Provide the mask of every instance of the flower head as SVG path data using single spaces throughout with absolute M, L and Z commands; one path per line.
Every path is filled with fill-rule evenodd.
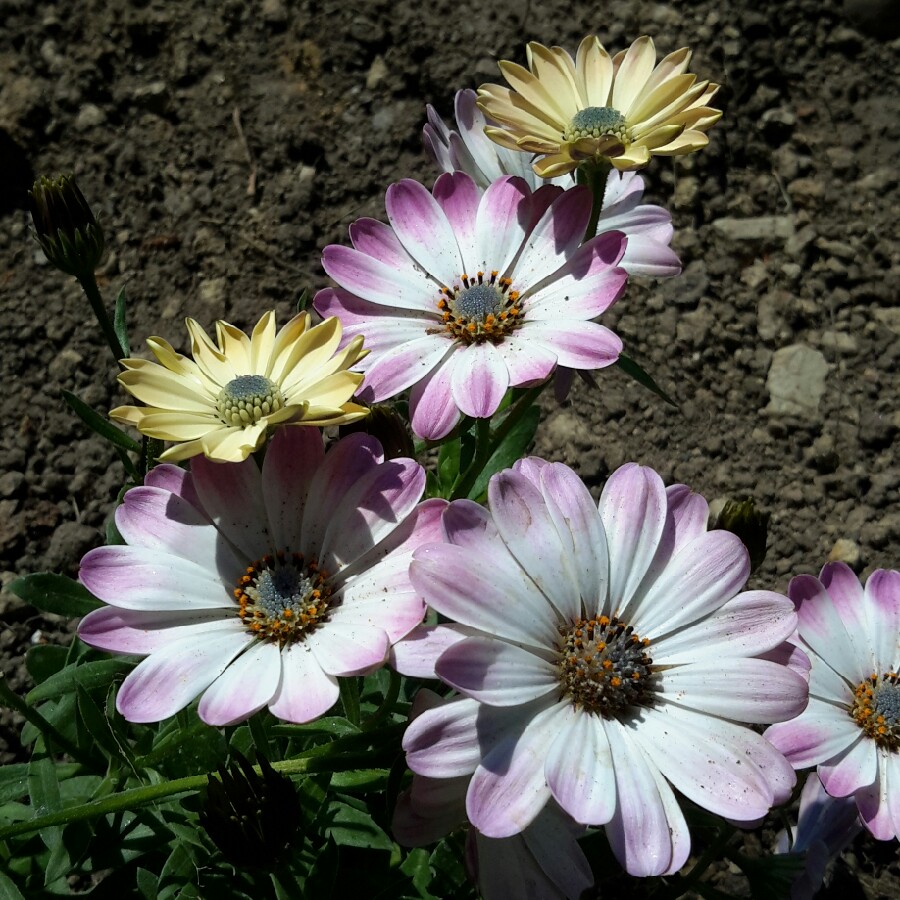
M 61 271 L 77 277 L 85 277 L 92 274 L 102 258 L 105 243 L 103 231 L 97 222 L 91 209 L 77 185 L 73 174 L 52 179 L 43 176 L 35 182 L 29 194 L 30 209 L 37 239 L 48 260 Z
M 409 557 L 418 544 L 435 539 L 443 501 L 418 502 L 425 486 L 424 470 L 410 458 L 384 461 L 379 443 L 367 435 L 350 435 L 324 452 L 321 433 L 315 428 L 280 429 L 268 448 L 261 470 L 253 457 L 240 463 L 216 464 L 195 456 L 188 472 L 166 463 L 151 470 L 143 486 L 130 489 L 116 513 L 116 525 L 128 545 L 92 549 L 81 562 L 80 581 L 108 606 L 89 613 L 78 626 L 81 640 L 101 649 L 147 657 L 127 676 L 117 695 L 117 709 L 131 722 L 155 722 L 172 715 L 200 696 L 200 719 L 212 725 L 234 724 L 267 706 L 274 716 L 293 722 L 306 722 L 321 716 L 338 698 L 338 677 L 368 673 L 383 665 L 391 645 L 422 620 L 424 605 L 407 580 Z
M 486 128 L 487 135 L 506 148 L 542 155 L 533 165 L 537 174 L 547 178 L 570 172 L 586 161 L 607 159 L 615 168 L 624 171 L 646 167 L 652 155 L 684 155 L 707 145 L 706 131 L 720 118 L 722 112 L 707 105 L 719 86 L 687 73 L 691 52 L 686 47 L 672 53 L 656 64 L 656 51 L 651 37 L 642 36 L 626 50 L 611 58 L 596 36 L 587 36 L 580 44 L 574 61 L 567 51 L 533 42 L 527 45 L 528 68 L 503 60 L 499 66 L 511 89 L 492 84 L 481 85 L 478 94 L 480 108 L 501 126 Z
M 145 436 L 177 443 L 163 453 L 159 459 L 177 461 L 201 454 L 216 461 L 241 461 L 265 442 L 269 429 L 279 424 L 336 425 L 365 417 L 367 409 L 348 401 L 362 380 L 362 374 L 346 371 L 364 356 L 361 336 L 347 342 L 340 352 L 341 324 L 334 318 L 311 328 L 309 314 L 297 314 L 278 334 L 273 311 L 264 314 L 249 337 L 225 321 L 216 322 L 218 344 L 214 344 L 194 319 L 185 320 L 191 339 L 192 360 L 176 352 L 163 338 L 153 337 L 146 342 L 160 363 L 140 359 L 121 360 L 126 371 L 117 377 L 120 384 L 147 407 L 119 406 L 109 413 L 114 420 L 135 426 Z
M 577 187 L 564 192 L 552 185 L 533 192 L 522 178 L 508 176 L 495 181 L 483 194 L 469 175 L 459 172 L 438 177 L 432 193 L 415 181 L 403 180 L 387 189 L 386 204 L 390 227 L 371 219 L 359 219 L 350 229 L 352 248 L 332 244 L 324 249 L 323 266 L 340 287 L 318 292 L 313 305 L 322 315 L 336 315 L 343 323 L 346 338 L 364 335 L 371 353 L 361 365 L 367 379 L 358 396 L 366 402 L 380 402 L 411 387 L 410 416 L 414 433 L 435 440 L 449 433 L 463 414 L 484 419 L 494 414 L 509 387 L 534 385 L 546 380 L 558 365 L 593 370 L 615 363 L 623 344 L 608 328 L 591 321 L 618 300 L 628 276 L 618 265 L 626 248 L 624 235 L 613 231 L 580 244 L 590 215 L 591 197 L 588 188 Z
M 436 673 L 466 699 L 423 713 L 410 725 L 403 742 L 412 771 L 435 779 L 471 775 L 466 804 L 469 821 L 485 835 L 497 838 L 520 833 L 552 799 L 580 824 L 605 825 L 613 849 L 630 874 L 655 875 L 677 871 L 690 853 L 690 836 L 672 787 L 712 813 L 739 821 L 753 821 L 789 797 L 795 778 L 790 766 L 776 749 L 746 725 L 790 719 L 806 706 L 807 682 L 785 665 L 761 658 L 791 635 L 797 620 L 788 598 L 764 590 L 739 593 L 749 573 L 748 553 L 735 535 L 706 529 L 708 504 L 681 484 L 665 489 L 657 473 L 631 464 L 610 477 L 597 506 L 576 474 L 565 466 L 528 458 L 492 478 L 489 488 L 490 513 L 470 501 L 454 501 L 441 518 L 445 542 L 415 551 L 409 577 L 430 606 L 457 623 L 435 663 Z
M 482 190 L 486 190 L 492 182 L 507 175 L 521 176 L 534 191 L 547 182 L 536 175 L 526 154 L 505 148 L 485 135 L 486 118 L 476 105 L 476 93 L 471 90 L 461 90 L 456 94 L 455 111 L 457 130 L 448 129 L 432 107 L 427 107 L 428 122 L 424 127 L 424 143 L 441 172 L 462 171 L 469 175 Z M 681 261 L 670 247 L 673 231 L 670 212 L 657 205 L 642 203 L 644 181 L 638 173 L 611 171 L 608 176 L 597 228 L 598 235 L 613 231 L 622 232 L 627 237 L 626 250 L 618 265 L 630 275 L 669 277 L 681 273 Z M 572 175 L 566 174 L 549 180 L 553 184 L 567 190 L 576 184 Z
M 818 578 L 808 575 L 795 576 L 789 586 L 789 594 L 797 608 L 799 621 L 797 642 L 810 658 L 810 703 L 798 718 L 772 726 L 765 735 L 797 769 L 815 765 L 825 790 L 834 797 L 854 796 L 863 824 L 880 841 L 900 837 L 900 570 L 873 571 L 863 587 L 847 564 L 836 562 L 825 565 Z

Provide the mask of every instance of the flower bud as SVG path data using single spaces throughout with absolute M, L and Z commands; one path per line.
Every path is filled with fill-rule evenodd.
M 200 823 L 221 852 L 233 865 L 265 867 L 276 865 L 284 858 L 300 825 L 301 809 L 298 795 L 290 778 L 276 772 L 265 757 L 258 757 L 261 774 L 257 774 L 245 756 L 233 751 L 230 765 L 219 768 L 219 778 L 209 775 L 206 797 L 200 816 Z
M 715 521 L 713 528 L 727 530 L 739 537 L 746 547 L 750 555 L 751 571 L 756 571 L 762 564 L 766 556 L 768 527 L 770 514 L 756 509 L 754 499 L 748 498 L 743 501 L 727 501 Z
M 42 177 L 35 182 L 29 194 L 29 204 L 37 239 L 49 262 L 62 271 L 79 279 L 91 276 L 99 263 L 104 249 L 104 235 L 87 202 L 76 184 L 74 176 L 63 176 L 53 179 Z
M 415 453 L 413 440 L 405 420 L 391 404 L 376 404 L 370 407 L 369 414 L 365 418 L 341 427 L 340 432 L 341 437 L 354 432 L 366 433 L 378 439 L 382 446 L 386 459 L 407 458 L 415 458 Z

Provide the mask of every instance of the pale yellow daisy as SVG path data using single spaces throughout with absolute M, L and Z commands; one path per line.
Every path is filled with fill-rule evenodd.
M 110 411 L 110 418 L 133 426 L 149 437 L 176 443 L 159 457 L 174 462 L 202 454 L 213 460 L 238 462 L 263 445 L 271 427 L 285 423 L 322 426 L 345 424 L 366 416 L 367 408 L 348 401 L 364 378 L 361 373 L 346 371 L 366 355 L 359 336 L 338 351 L 343 329 L 338 319 L 330 318 L 311 329 L 309 314 L 298 314 L 276 334 L 275 316 L 271 310 L 260 319 L 250 337 L 225 321 L 216 322 L 217 346 L 194 319 L 186 319 L 193 360 L 177 353 L 167 341 L 154 336 L 146 342 L 160 363 L 134 358 L 121 361 L 126 371 L 117 376 L 120 384 L 146 407 L 122 406 Z
M 511 88 L 488 83 L 478 89 L 478 106 L 502 127 L 486 127 L 485 132 L 501 146 L 542 155 L 533 163 L 536 174 L 547 179 L 573 171 L 584 161 L 607 159 L 617 170 L 628 171 L 646 167 L 652 155 L 674 156 L 693 152 L 709 143 L 705 133 L 720 117 L 722 112 L 707 105 L 720 87 L 686 72 L 692 52 L 686 47 L 667 55 L 657 65 L 655 45 L 649 35 L 638 38 L 628 49 L 611 58 L 595 35 L 582 40 L 574 60 L 566 50 L 533 42 L 527 45 L 528 68 L 503 60 L 498 65 Z

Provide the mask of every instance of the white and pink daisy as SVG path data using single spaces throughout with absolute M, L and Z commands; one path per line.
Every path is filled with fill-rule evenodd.
M 462 171 L 470 175 L 481 189 L 486 189 L 494 181 L 507 175 L 523 177 L 534 191 L 548 182 L 566 190 L 575 185 L 574 176 L 568 174 L 545 180 L 536 175 L 531 164 L 531 155 L 504 147 L 490 139 L 485 133 L 485 126 L 492 124 L 478 107 L 476 91 L 467 89 L 457 92 L 455 99 L 455 115 L 457 130 L 449 129 L 430 104 L 426 109 L 428 121 L 423 130 L 424 143 L 428 153 L 442 172 Z M 614 169 L 608 176 L 597 228 L 597 235 L 619 230 L 627 236 L 626 250 L 618 265 L 631 275 L 670 277 L 681 273 L 681 262 L 670 246 L 674 231 L 670 213 L 658 205 L 642 203 L 644 180 L 637 172 L 618 172 Z
M 466 845 L 466 864 L 483 900 L 505 900 L 511 896 L 521 900 L 578 900 L 593 883 L 591 868 L 576 839 L 586 830 L 577 824 L 552 801 L 538 815 L 532 823 L 519 834 L 499 839 L 486 837 L 473 828 L 468 829 Z M 437 779 L 414 774 L 411 788 L 400 795 L 394 814 L 392 830 L 397 841 L 407 847 L 428 846 L 466 823 L 465 800 L 469 777 Z M 412 718 L 417 717 L 425 708 L 434 708 L 445 703 L 473 703 L 469 700 L 446 701 L 426 688 L 418 692 L 413 703 Z
M 385 461 L 379 443 L 365 434 L 352 434 L 325 452 L 319 429 L 300 427 L 278 431 L 269 445 L 261 469 L 253 457 L 239 463 L 214 463 L 201 456 L 192 458 L 190 472 L 166 463 L 149 472 L 144 485 L 129 490 L 116 513 L 116 524 L 127 545 L 92 549 L 81 562 L 81 583 L 108 605 L 90 613 L 79 623 L 78 634 L 87 644 L 104 650 L 147 657 L 127 676 L 117 695 L 117 708 L 129 722 L 155 722 L 175 714 L 200 695 L 199 716 L 210 725 L 236 724 L 267 705 L 273 715 L 290 722 L 305 723 L 320 716 L 338 700 L 338 677 L 368 673 L 385 663 L 390 646 L 422 620 L 425 605 L 409 583 L 407 569 L 414 548 L 437 539 L 443 500 L 419 503 L 425 484 L 424 470 L 410 458 Z
M 508 388 L 540 384 L 559 366 L 593 371 L 616 362 L 623 344 L 611 330 L 593 320 L 611 306 L 623 292 L 628 274 L 619 266 L 627 241 L 621 232 L 609 232 L 580 244 L 592 209 L 590 190 L 580 186 L 564 192 L 550 185 L 534 192 L 523 179 L 511 176 L 496 180 L 483 194 L 469 175 L 458 172 L 438 177 L 432 193 L 412 179 L 390 185 L 385 198 L 389 226 L 372 219 L 360 219 L 350 228 L 352 247 L 329 245 L 323 252 L 323 266 L 340 287 L 321 290 L 313 302 L 320 315 L 340 318 L 346 342 L 362 334 L 370 354 L 357 365 L 366 375 L 358 397 L 367 403 L 378 402 L 410 389 L 410 418 L 415 434 L 434 441 L 447 435 L 464 415 L 484 419 L 496 412 Z
M 682 484 L 666 489 L 655 471 L 630 464 L 612 474 L 597 505 L 576 474 L 563 465 L 528 458 L 490 480 L 488 511 L 470 501 L 454 501 L 441 517 L 444 541 L 415 551 L 409 577 L 429 605 L 458 624 L 414 633 L 411 645 L 441 649 L 434 671 L 468 699 L 422 713 L 409 727 L 403 740 L 411 770 L 429 778 L 471 777 L 465 802 L 469 821 L 486 836 L 500 838 L 523 832 L 552 799 L 578 823 L 605 826 L 613 850 L 631 875 L 658 875 L 677 871 L 689 856 L 690 836 L 673 788 L 709 812 L 740 822 L 755 821 L 789 797 L 796 776 L 782 754 L 747 725 L 787 720 L 806 707 L 806 680 L 786 666 L 760 656 L 779 647 L 797 625 L 791 601 L 771 591 L 741 591 L 750 571 L 747 551 L 736 536 L 726 531 L 707 531 L 708 505 Z
M 768 728 L 766 736 L 797 769 L 816 766 L 825 790 L 834 797 L 854 797 L 864 826 L 880 841 L 900 837 L 900 571 L 879 569 L 871 574 L 863 587 L 848 565 L 839 562 L 826 564 L 818 577 L 800 574 L 791 580 L 788 592 L 797 609 L 799 621 L 797 642 L 810 658 L 810 704 L 798 718 Z

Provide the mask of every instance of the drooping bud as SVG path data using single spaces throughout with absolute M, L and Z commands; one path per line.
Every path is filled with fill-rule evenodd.
M 104 248 L 104 234 L 91 209 L 77 185 L 73 175 L 63 176 L 53 179 L 42 177 L 35 182 L 29 194 L 29 204 L 37 239 L 49 262 L 62 271 L 81 279 L 92 275 L 100 261 Z
M 354 432 L 361 432 L 369 434 L 378 439 L 382 446 L 386 459 L 407 458 L 415 458 L 415 451 L 412 437 L 405 420 L 391 404 L 376 404 L 370 407 L 368 417 L 341 427 L 340 432 L 341 437 Z
M 727 501 L 715 521 L 713 528 L 730 531 L 740 538 L 749 552 L 752 572 L 757 570 L 762 564 L 766 556 L 768 528 L 770 513 L 757 510 L 753 498 L 748 498 L 743 501 Z
M 219 767 L 219 778 L 209 775 L 206 797 L 200 816 L 200 822 L 218 848 L 231 863 L 238 866 L 270 867 L 278 864 L 289 850 L 301 822 L 301 807 L 295 787 L 288 776 L 277 773 L 263 756 L 259 757 L 260 775 L 243 755 L 233 751 L 230 765 Z

